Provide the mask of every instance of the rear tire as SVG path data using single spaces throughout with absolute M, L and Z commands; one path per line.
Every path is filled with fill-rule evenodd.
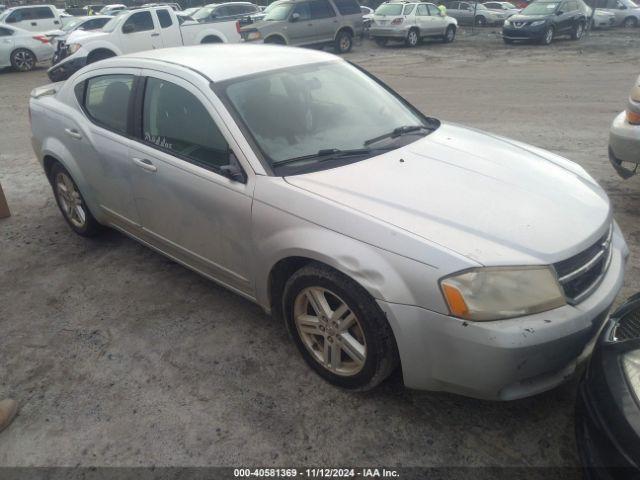
M 420 38 L 419 32 L 416 28 L 411 28 L 409 31 L 405 40 L 405 45 L 412 48 L 417 46 L 419 42 Z
M 388 45 L 388 40 L 387 38 L 383 38 L 377 37 L 379 38 L 375 38 L 375 43 L 380 47 L 386 47 L 387 43 Z
M 16 70 L 20 72 L 27 72 L 33 70 L 37 62 L 35 55 L 29 49 L 19 48 L 11 53 L 10 60 L 12 67 Z
M 443 37 L 443 43 L 451 43 L 454 41 L 456 34 L 456 29 L 453 25 L 449 25 L 447 28 Z
M 353 39 L 352 35 L 348 32 L 343 30 L 343 31 L 339 32 L 335 40 L 335 46 L 334 46 L 336 53 L 343 54 L 348 53 L 351 51 L 353 44 Z
M 65 220 L 74 232 L 81 236 L 88 237 L 92 237 L 98 234 L 102 228 L 90 211 L 75 182 L 68 171 L 59 163 L 55 163 L 51 169 L 50 178 L 56 201 L 61 212 Z
M 283 310 L 288 330 L 304 359 L 311 368 L 328 382 L 346 389 L 363 391 L 372 389 L 388 377 L 399 364 L 396 342 L 390 326 L 383 312 L 367 291 L 347 276 L 323 264 L 311 263 L 294 273 L 286 283 L 283 298 Z
M 571 39 L 573 40 L 577 40 L 581 39 L 584 33 L 584 22 L 581 21 L 576 24 L 572 30 L 571 35 Z

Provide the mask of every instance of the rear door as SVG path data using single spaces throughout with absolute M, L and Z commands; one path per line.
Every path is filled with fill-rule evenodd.
M 159 27 L 155 24 L 150 11 L 142 11 L 131 14 L 122 26 L 120 31 L 121 41 L 121 46 L 123 53 L 130 53 L 158 48 L 162 48 L 162 40 L 160 36 Z
M 310 4 L 310 10 L 314 42 L 323 42 L 332 41 L 337 33 L 338 21 L 335 10 L 328 0 L 311 0 Z
M 62 26 L 61 20 L 52 7 L 48 6 L 43 6 L 34 8 L 35 12 L 35 18 L 38 25 L 38 31 L 46 31 L 54 29 L 60 29 Z
M 155 11 L 160 29 L 160 37 L 162 41 L 162 46 L 166 48 L 167 47 L 182 46 L 182 37 L 180 31 L 179 26 L 172 16 L 170 11 L 167 9 L 159 9 Z
M 14 33 L 11 29 L 0 26 L 0 67 L 5 67 L 10 65 L 10 55 L 13 50 L 14 42 L 12 37 Z
M 446 28 L 448 25 L 447 20 L 441 16 L 438 7 L 434 4 L 429 3 L 427 5 L 429 13 L 429 17 L 431 22 L 433 26 L 433 35 L 444 35 Z

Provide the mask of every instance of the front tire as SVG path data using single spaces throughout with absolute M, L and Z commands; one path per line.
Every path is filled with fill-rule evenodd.
M 418 30 L 414 28 L 410 29 L 405 40 L 405 45 L 408 47 L 412 47 L 410 48 L 416 47 L 419 42 L 420 38 Z
M 92 237 L 100 232 L 101 226 L 96 220 L 89 210 L 75 182 L 69 173 L 59 162 L 52 167 L 50 176 L 55 198 L 59 208 L 65 219 L 74 232 L 81 236 L 88 237 Z
M 21 48 L 16 50 L 11 54 L 10 59 L 11 64 L 14 69 L 21 72 L 27 72 L 33 70 L 37 62 L 35 55 L 30 50 Z
M 312 263 L 294 273 L 284 287 L 283 306 L 287 327 L 298 349 L 309 366 L 328 382 L 346 389 L 362 391 L 372 389 L 389 376 L 398 364 L 397 348 L 393 334 L 383 312 L 369 294 L 359 285 L 349 278 L 325 265 Z
M 634 17 L 627 17 L 623 22 L 622 26 L 625 28 L 634 28 L 638 26 L 638 19 Z
M 341 31 L 338 35 L 335 40 L 335 51 L 340 54 L 350 53 L 353 45 L 353 38 L 349 32 L 345 31 Z
M 446 43 L 451 43 L 454 41 L 456 33 L 456 29 L 453 25 L 449 25 L 447 28 L 443 37 L 443 42 Z
M 481 27 L 485 26 L 487 25 L 487 21 L 485 17 L 480 15 L 475 18 L 475 25 Z
M 551 44 L 553 40 L 554 36 L 554 31 L 553 27 L 549 26 L 548 26 L 544 33 L 540 43 L 547 46 Z

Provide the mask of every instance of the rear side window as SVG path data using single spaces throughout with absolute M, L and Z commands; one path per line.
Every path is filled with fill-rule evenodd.
M 34 14 L 35 18 L 40 19 L 46 19 L 55 18 L 53 11 L 48 7 L 39 7 L 34 9 Z
M 362 12 L 358 3 L 356 0 L 334 0 L 335 5 L 341 15 L 346 15 L 364 13 Z
M 127 124 L 128 106 L 131 95 L 134 77 L 131 75 L 122 75 L 106 75 L 92 78 L 87 81 L 85 97 L 84 102 L 85 110 L 94 121 L 105 128 L 121 133 L 126 133 L 127 129 Z
M 429 14 L 428 9 L 426 4 L 421 4 L 417 6 L 416 13 L 417 16 L 428 16 Z
M 309 4 L 310 7 L 311 19 L 319 19 L 324 18 L 335 17 L 335 12 L 332 7 L 327 0 L 312 0 Z
M 133 26 L 133 32 L 149 31 L 154 29 L 153 21 L 151 15 L 150 11 L 146 11 L 142 12 L 138 12 L 133 14 L 127 19 L 122 28 L 124 32 L 129 25 Z
M 229 165 L 229 147 L 224 137 L 203 105 L 195 96 L 183 88 L 172 83 L 154 78 L 147 78 L 144 99 L 143 122 L 143 140 L 157 148 L 178 156 L 192 163 L 208 170 L 217 171 L 223 166 Z
M 415 4 L 409 4 L 411 5 L 406 5 L 404 8 L 403 14 L 406 15 L 407 15 L 411 14 L 415 7 Z
M 155 13 L 157 13 L 158 19 L 161 27 L 163 28 L 167 28 L 171 26 L 172 24 L 172 20 L 170 15 L 168 11 L 166 10 L 159 10 Z

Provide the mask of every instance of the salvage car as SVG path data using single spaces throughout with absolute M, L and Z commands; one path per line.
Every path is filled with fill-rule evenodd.
M 531 4 L 519 13 L 505 20 L 502 31 L 502 36 L 505 43 L 509 44 L 521 40 L 537 41 L 544 45 L 550 45 L 553 39 L 566 34 L 573 40 L 578 40 L 582 37 L 587 25 L 587 19 L 582 5 L 579 0 L 568 0 L 556 1 L 540 0 Z
M 640 480 L 640 293 L 633 296 L 611 316 L 600 336 L 589 364 L 580 384 L 576 407 L 576 433 L 578 449 L 587 480 Z
M 447 44 L 454 41 L 457 29 L 457 22 L 453 17 L 443 16 L 436 5 L 432 3 L 410 3 L 393 1 L 382 4 L 375 12 L 372 23 L 369 29 L 369 35 L 381 46 L 385 46 L 389 40 L 400 41 L 409 47 L 415 47 L 423 38 L 438 38 Z
M 43 32 L 50 40 L 55 49 L 55 52 L 51 63 L 54 65 L 65 56 L 61 53 L 66 49 L 66 40 L 73 31 L 93 31 L 102 29 L 112 18 L 111 16 L 101 15 L 94 15 L 90 16 L 76 17 L 63 26 L 61 30 L 55 30 Z
M 0 68 L 8 67 L 12 67 L 16 70 L 22 72 L 30 71 L 36 66 L 38 62 L 50 61 L 54 53 L 54 49 L 47 36 L 7 25 L 0 25 Z
M 586 356 L 623 282 L 628 250 L 606 193 L 584 169 L 569 160 L 524 143 L 437 120 L 424 114 L 371 74 L 329 53 L 274 45 L 228 44 L 154 50 L 113 58 L 87 66 L 65 82 L 34 89 L 29 103 L 33 146 L 65 220 L 78 235 L 95 236 L 104 224 L 119 230 L 256 303 L 285 322 L 302 357 L 321 377 L 343 389 L 372 389 L 400 366 L 405 385 L 412 388 L 448 391 L 481 398 L 508 400 L 536 394 L 564 382 Z
M 637 173 L 640 162 L 640 77 L 639 77 L 629 96 L 626 109 L 615 118 L 610 129 L 609 142 L 609 159 L 614 168 L 622 178 L 629 178 Z

